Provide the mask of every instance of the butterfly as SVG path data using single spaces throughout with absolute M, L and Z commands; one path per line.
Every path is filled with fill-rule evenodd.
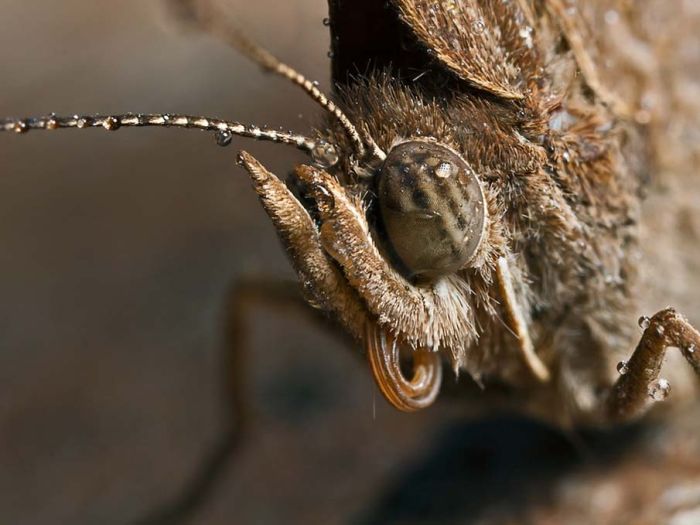
M 639 417 L 656 401 L 667 398 L 671 383 L 660 376 L 666 347 L 677 347 L 696 372 L 700 335 L 675 310 L 667 309 L 640 321 L 645 333 L 634 352 L 635 321 L 642 197 L 650 182 L 638 154 L 644 150 L 644 113 L 616 94 L 599 70 L 588 22 L 614 15 L 634 19 L 634 12 L 591 7 L 592 15 L 560 1 L 456 1 L 430 2 L 397 0 L 390 3 L 330 1 L 330 21 L 335 97 L 328 96 L 302 75 L 203 10 L 195 15 L 203 26 L 229 40 L 263 68 L 283 76 L 306 91 L 328 114 L 327 124 L 316 134 L 290 133 L 201 116 L 149 114 L 5 119 L 1 129 L 17 132 L 68 127 L 101 127 L 110 130 L 131 126 L 160 126 L 202 129 L 214 133 L 220 146 L 236 135 L 292 145 L 310 156 L 286 183 L 248 153 L 239 155 L 298 275 L 308 302 L 337 321 L 364 349 L 377 384 L 389 402 L 402 411 L 413 411 L 429 406 L 440 392 L 444 361 L 465 381 L 475 381 L 486 393 L 508 391 L 511 405 L 564 426 L 582 422 L 615 423 Z
M 299 195 L 245 151 L 239 155 L 300 279 L 309 302 L 339 322 L 364 348 L 379 388 L 395 407 L 410 412 L 432 404 L 440 389 L 443 360 L 484 386 L 501 383 L 528 393 L 516 397 L 531 409 L 564 421 L 629 419 L 644 412 L 652 399 L 665 397 L 669 383 L 658 376 L 666 346 L 679 346 L 695 370 L 700 336 L 680 315 L 669 309 L 653 317 L 633 357 L 619 369 L 628 371 L 615 381 L 610 360 L 629 344 L 643 176 L 630 160 L 638 134 L 624 104 L 602 83 L 580 30 L 582 15 L 557 2 L 398 1 L 387 4 L 330 2 L 333 72 L 337 96 L 332 100 L 313 83 L 204 9 L 198 12 L 199 23 L 228 40 L 265 69 L 281 75 L 310 95 L 328 114 L 327 128 L 312 136 L 201 116 L 141 114 L 4 119 L 0 128 L 20 133 L 36 129 L 145 126 L 183 127 L 212 131 L 223 146 L 235 135 L 291 145 L 307 153 L 312 162 L 296 167 L 294 182 Z M 406 377 L 400 365 L 409 356 L 414 371 Z

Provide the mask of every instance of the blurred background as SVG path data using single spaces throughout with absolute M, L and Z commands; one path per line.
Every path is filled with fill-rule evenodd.
M 221 434 L 226 408 L 221 402 L 222 310 L 230 283 L 244 276 L 294 279 L 290 267 L 244 173 L 235 164 L 235 151 L 245 147 L 281 176 L 304 157 L 289 148 L 236 139 L 230 148 L 217 148 L 211 135 L 192 131 L 132 129 L 112 133 L 74 130 L 0 137 L 0 521 L 24 524 L 122 524 L 135 522 L 181 490 Z M 407 416 L 390 409 L 375 388 L 359 353 L 301 317 L 260 307 L 251 314 L 252 340 L 247 352 L 248 403 L 255 415 L 249 437 L 190 523 L 491 523 L 526 522 L 518 509 L 528 500 L 539 502 L 532 522 L 547 523 L 558 503 L 584 520 L 590 508 L 619 509 L 631 465 L 639 480 L 658 471 L 669 451 L 662 447 L 650 464 L 617 452 L 639 438 L 634 428 L 596 437 L 582 450 L 574 439 L 528 421 L 497 419 L 471 424 L 459 406 L 443 400 L 430 410 Z M 201 114 L 306 131 L 316 124 L 319 112 L 297 88 L 262 72 L 220 42 L 179 25 L 160 3 L 131 0 L 112 2 L 0 0 L 0 116 L 58 113 L 163 112 Z M 324 0 L 232 2 L 231 11 L 249 34 L 329 91 L 327 8 Z M 697 464 L 690 463 L 681 478 L 691 488 L 700 487 Z M 620 463 L 619 487 L 611 467 Z
M 295 278 L 244 172 L 235 165 L 236 150 L 247 148 L 281 176 L 305 157 L 291 148 L 236 139 L 229 148 L 217 147 L 211 135 L 192 131 L 126 129 L 109 135 L 98 130 L 1 136 L 0 159 L 0 520 L 7 523 L 127 524 L 176 494 L 220 435 L 225 406 L 221 404 L 222 310 L 227 289 L 239 276 Z M 199 523 L 236 523 L 334 522 L 361 510 L 400 463 L 430 442 L 439 409 L 409 418 L 386 407 L 358 353 L 297 315 L 259 307 L 251 312 L 252 339 L 248 362 L 250 404 L 256 415 L 249 442 L 196 518 Z M 306 131 L 316 124 L 319 111 L 300 90 L 265 73 L 219 41 L 177 24 L 160 2 L 35 2 L 1 0 L 0 9 L 0 115 L 136 112 L 175 112 L 207 115 Z M 232 2 L 232 12 L 248 33 L 329 90 L 329 65 L 325 1 Z

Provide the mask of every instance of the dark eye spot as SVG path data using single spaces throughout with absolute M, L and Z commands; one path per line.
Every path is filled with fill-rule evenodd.
M 419 188 L 415 188 L 412 193 L 412 197 L 413 201 L 419 208 L 424 209 L 429 209 L 429 202 L 428 197 L 423 190 Z
M 468 225 L 465 218 L 463 214 L 460 213 L 457 217 L 457 224 L 459 229 L 462 230 L 466 230 L 468 226 Z

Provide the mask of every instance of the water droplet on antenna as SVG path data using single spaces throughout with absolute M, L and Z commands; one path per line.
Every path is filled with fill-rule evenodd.
M 641 316 L 638 320 L 638 324 L 641 329 L 645 330 L 649 327 L 650 323 L 650 318 L 646 316 Z
M 120 123 L 118 119 L 112 116 L 108 116 L 110 117 L 105 118 L 102 124 L 102 125 L 106 130 L 111 131 L 117 130 L 120 126 Z
M 233 135 L 230 131 L 226 130 L 220 130 L 215 133 L 215 138 L 217 145 L 224 147 L 229 145 L 232 141 Z
M 12 128 L 15 133 L 24 133 L 28 131 L 28 127 L 25 121 L 21 120 L 17 120 L 13 125 L 13 128 Z

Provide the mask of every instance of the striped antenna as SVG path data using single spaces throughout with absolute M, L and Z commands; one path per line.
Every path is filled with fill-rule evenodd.
M 288 131 L 266 129 L 251 125 L 245 125 L 237 122 L 199 116 L 172 114 L 123 114 L 106 116 L 94 115 L 76 115 L 68 117 L 62 117 L 54 115 L 16 119 L 8 118 L 0 119 L 0 131 L 23 133 L 33 130 L 52 130 L 66 128 L 80 128 L 101 127 L 112 132 L 122 127 L 173 127 L 214 132 L 217 145 L 228 146 L 234 135 L 261 140 L 292 145 L 308 154 L 321 165 L 330 166 L 337 162 L 337 154 L 333 145 L 321 140 L 314 140 L 306 136 Z
M 361 133 L 337 105 L 332 101 L 317 87 L 317 83 L 310 81 L 303 75 L 290 66 L 280 61 L 268 51 L 247 38 L 239 29 L 226 20 L 225 16 L 211 12 L 201 11 L 197 13 L 198 21 L 206 30 L 227 42 L 265 70 L 277 74 L 299 86 L 316 102 L 336 118 L 347 134 L 359 159 L 364 159 L 369 151 L 369 156 L 382 160 L 386 159 L 386 154 L 377 145 L 372 138 L 365 133 Z

